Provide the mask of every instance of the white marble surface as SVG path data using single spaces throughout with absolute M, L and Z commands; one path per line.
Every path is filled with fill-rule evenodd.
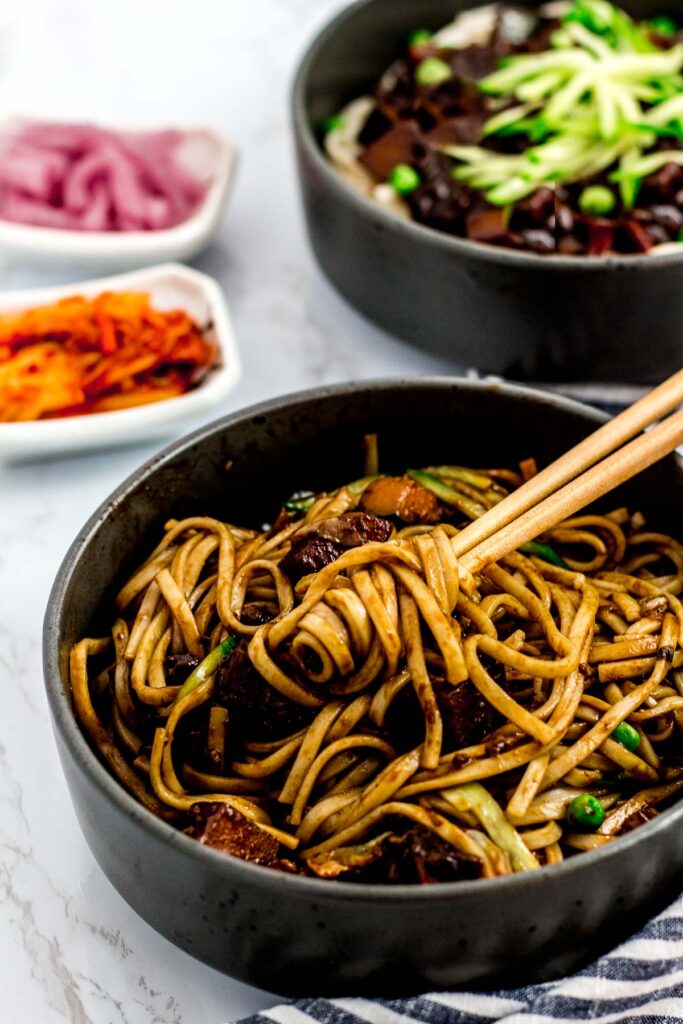
M 329 0 L 24 0 L 0 4 L 0 110 L 9 115 L 19 113 L 140 123 L 209 122 L 224 131 L 240 147 L 242 159 L 232 204 L 218 240 L 196 264 L 216 276 L 227 290 L 243 355 L 245 375 L 228 408 L 236 408 L 269 396 L 323 382 L 444 369 L 442 365 L 375 330 L 345 306 L 315 272 L 306 243 L 296 194 L 287 113 L 288 85 L 296 58 L 315 28 L 339 3 Z M 275 997 L 237 983 L 199 964 L 155 934 L 120 898 L 98 868 L 81 835 L 70 804 L 49 727 L 41 678 L 40 629 L 51 581 L 68 545 L 85 519 L 118 482 L 152 452 L 151 446 L 48 463 L 0 468 L 0 984 L 0 1020 L 20 1024 L 219 1024 L 272 1004 Z M 0 264 L 2 288 L 79 279 L 78 267 L 54 271 Z

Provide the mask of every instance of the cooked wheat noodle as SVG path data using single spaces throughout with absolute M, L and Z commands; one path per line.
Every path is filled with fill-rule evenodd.
M 258 532 L 202 516 L 169 521 L 158 545 L 119 590 L 110 639 L 82 639 L 72 650 L 70 667 L 74 709 L 92 745 L 122 784 L 147 808 L 184 826 L 194 805 L 228 806 L 279 843 L 295 859 L 288 869 L 333 876 L 377 854 L 415 828 L 425 830 L 485 877 L 559 862 L 576 851 L 594 849 L 651 816 L 682 789 L 683 668 L 683 545 L 625 510 L 577 515 L 547 533 L 542 542 L 562 553 L 552 562 L 539 550 L 513 553 L 475 578 L 461 568 L 453 547 L 465 509 L 479 516 L 520 479 L 511 471 L 434 467 L 429 470 L 451 493 L 443 522 L 393 523 L 388 540 L 360 542 L 297 581 L 288 574 L 288 560 L 302 540 L 362 507 L 377 472 L 279 517 L 274 527 Z M 604 820 L 598 831 L 579 832 L 567 810 L 582 793 L 601 804 Z M 475 706 L 488 723 L 473 742 L 453 740 L 454 726 L 471 733 Z M 231 659 L 240 657 L 247 682 L 231 691 Z M 275 714 L 284 716 L 279 735 L 270 737 L 260 729 Z M 239 651 L 210 660 L 227 638 Z M 256 679 L 260 704 L 248 702 Z M 619 737 L 624 722 L 630 731 L 627 745 Z

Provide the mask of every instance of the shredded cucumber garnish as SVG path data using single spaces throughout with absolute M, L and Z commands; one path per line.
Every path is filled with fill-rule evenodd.
M 505 207 L 529 195 L 541 187 L 582 181 L 615 167 L 609 178 L 619 185 L 620 199 L 626 208 L 634 204 L 643 178 L 671 162 L 683 164 L 683 149 L 650 152 L 661 137 L 683 141 L 683 43 L 662 51 L 650 39 L 651 26 L 638 24 L 607 0 L 574 0 L 551 40 L 551 49 L 543 53 L 518 55 L 506 59 L 500 68 L 479 82 L 480 90 L 510 105 L 493 116 L 484 127 L 485 138 L 524 134 L 532 144 L 523 153 L 502 154 L 482 146 L 446 146 L 443 150 L 457 161 L 452 176 L 471 187 L 483 191 L 489 203 Z

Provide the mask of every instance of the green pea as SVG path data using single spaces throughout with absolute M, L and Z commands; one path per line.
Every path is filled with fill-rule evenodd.
M 409 47 L 424 45 L 430 41 L 432 37 L 432 33 L 426 29 L 418 29 L 409 34 L 408 43 Z
M 661 36 L 671 36 L 676 34 L 677 30 L 676 23 L 670 18 L 666 16 L 658 16 L 651 19 L 648 24 L 650 29 Z
M 326 136 L 329 132 L 341 130 L 345 127 L 345 123 L 344 118 L 339 115 L 334 115 L 324 120 L 323 124 L 322 126 L 323 132 Z
M 446 81 L 452 77 L 452 73 L 451 69 L 447 63 L 439 58 L 435 57 L 427 57 L 419 62 L 415 70 L 415 79 L 420 86 L 436 86 Z
M 399 164 L 393 168 L 389 181 L 394 190 L 401 195 L 406 195 L 411 193 L 420 185 L 421 181 L 419 173 L 411 166 L 407 164 Z
M 613 730 L 611 737 L 629 751 L 635 751 L 640 744 L 640 735 L 637 730 L 627 722 L 623 722 Z
M 579 197 L 579 206 L 582 211 L 587 214 L 598 215 L 603 215 L 612 211 L 616 204 L 616 197 L 608 187 L 596 185 L 585 188 L 581 193 Z
M 595 831 L 604 821 L 605 813 L 599 801 L 590 794 L 584 793 L 574 798 L 567 807 L 566 820 L 571 827 L 581 831 Z

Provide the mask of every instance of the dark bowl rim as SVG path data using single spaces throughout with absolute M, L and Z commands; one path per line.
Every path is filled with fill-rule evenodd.
M 366 217 L 372 213 L 388 229 L 403 237 L 405 241 L 438 248 L 445 252 L 480 259 L 485 262 L 559 272 L 569 270 L 587 273 L 615 270 L 651 270 L 683 264 L 683 243 L 679 252 L 670 252 L 626 255 L 586 256 L 542 255 L 531 252 L 517 251 L 452 235 L 391 213 L 352 187 L 337 171 L 324 154 L 314 134 L 304 98 L 310 71 L 321 48 L 364 8 L 373 6 L 388 0 L 356 0 L 324 23 L 316 33 L 299 60 L 291 88 L 290 103 L 294 134 L 339 201 L 355 207 L 358 213 Z M 473 7 L 483 3 L 487 0 L 472 0 Z
M 92 749 L 79 726 L 61 679 L 59 664 L 59 620 L 74 568 L 105 520 L 136 487 L 185 450 L 252 417 L 281 412 L 305 402 L 320 402 L 329 398 L 368 392 L 454 387 L 459 390 L 503 393 L 519 399 L 566 410 L 598 425 L 610 417 L 573 399 L 515 384 L 444 376 L 386 378 L 316 387 L 265 400 L 216 419 L 166 446 L 130 475 L 94 510 L 71 544 L 59 568 L 49 596 L 43 626 L 43 661 L 44 683 L 53 726 L 79 768 L 98 788 L 102 797 L 146 833 L 221 872 L 237 886 L 242 878 L 266 889 L 294 886 L 304 895 L 350 900 L 430 902 L 444 898 L 469 897 L 517 890 L 583 872 L 600 862 L 604 865 L 683 819 L 683 799 L 656 817 L 618 840 L 555 865 L 544 867 L 538 872 L 519 873 L 499 878 L 440 883 L 432 886 L 407 885 L 386 886 L 352 882 L 334 885 L 328 880 L 291 875 L 247 862 L 198 843 L 143 807 L 110 773 Z

